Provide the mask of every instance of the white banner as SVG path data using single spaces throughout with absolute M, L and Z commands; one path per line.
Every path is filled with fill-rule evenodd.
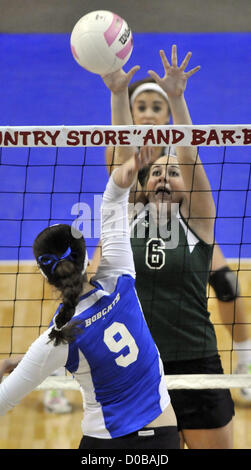
M 230 125 L 176 126 L 172 125 L 166 126 L 21 126 L 8 126 L 0 127 L 0 147 L 82 147 L 133 146 L 141 147 L 146 145 L 153 146 L 213 146 L 247 146 L 251 145 L 251 124 L 244 125 Z

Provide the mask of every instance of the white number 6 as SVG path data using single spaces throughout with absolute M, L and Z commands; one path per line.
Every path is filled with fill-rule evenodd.
M 134 339 L 124 324 L 119 322 L 115 322 L 104 331 L 104 341 L 111 352 L 117 352 L 121 351 L 124 347 L 128 346 L 130 352 L 126 356 L 120 355 L 115 360 L 118 365 L 122 367 L 126 367 L 137 360 L 139 350 Z M 118 332 L 121 337 L 117 342 L 114 337 Z

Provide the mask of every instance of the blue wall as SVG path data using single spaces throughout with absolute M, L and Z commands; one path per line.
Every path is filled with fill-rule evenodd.
M 70 52 L 68 34 L 39 34 L 15 35 L 1 34 L 0 39 L 0 58 L 1 62 L 0 81 L 1 110 L 0 125 L 77 125 L 110 124 L 110 96 L 100 77 L 86 72 L 75 63 Z M 93 215 L 94 194 L 102 194 L 107 178 L 104 162 L 104 149 L 82 149 L 33 149 L 2 149 L 0 172 L 0 259 L 32 259 L 31 245 L 36 234 L 49 223 L 64 221 L 70 223 L 77 217 L 71 213 L 73 205 L 80 201 L 89 205 Z M 136 64 L 142 67 L 134 79 L 145 77 L 150 67 L 162 74 L 162 68 L 158 49 L 165 49 L 169 58 L 172 43 L 177 43 L 178 55 L 181 61 L 188 50 L 194 52 L 188 68 L 200 64 L 202 69 L 188 81 L 186 96 L 194 124 L 225 124 L 250 123 L 251 98 L 250 94 L 251 50 L 251 34 L 232 33 L 212 34 L 180 34 L 134 33 L 134 50 L 125 70 Z M 200 153 L 212 186 L 217 206 L 216 237 L 227 257 L 251 257 L 250 236 L 251 231 L 250 176 L 251 148 L 238 147 L 222 149 L 200 149 Z M 98 238 L 85 232 L 89 246 L 90 257 Z M 222 170 L 222 160 L 226 163 Z

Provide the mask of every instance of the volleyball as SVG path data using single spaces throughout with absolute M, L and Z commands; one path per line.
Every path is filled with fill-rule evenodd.
M 131 30 L 126 21 L 116 14 L 112 12 L 103 10 L 97 10 L 89 13 L 79 19 L 72 31 L 70 40 L 71 50 L 74 58 L 80 66 L 93 73 L 104 75 L 114 72 L 122 68 L 129 58 L 132 52 L 133 46 L 132 35 Z

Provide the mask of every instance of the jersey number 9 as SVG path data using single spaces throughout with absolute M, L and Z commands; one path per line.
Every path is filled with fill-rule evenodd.
M 123 348 L 128 347 L 129 349 L 129 353 L 125 355 L 122 354 L 115 359 L 115 361 L 118 365 L 122 367 L 126 367 L 137 360 L 139 350 L 136 343 L 134 339 L 124 324 L 119 322 L 114 322 L 111 326 L 106 329 L 104 333 L 104 341 L 109 350 L 116 353 L 120 352 Z M 120 339 L 116 342 L 115 337 L 118 333 L 120 335 Z

